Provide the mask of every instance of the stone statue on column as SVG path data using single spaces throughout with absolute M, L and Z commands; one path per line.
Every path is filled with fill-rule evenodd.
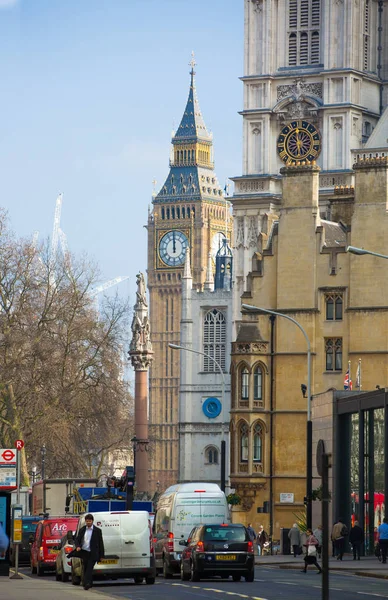
M 146 291 L 145 281 L 143 273 L 138 273 L 137 280 L 136 302 L 131 326 L 132 338 L 128 354 L 135 372 L 135 433 L 133 450 L 134 454 L 134 464 L 136 487 L 136 496 L 143 499 L 150 495 L 148 479 L 148 450 L 149 446 L 148 433 L 148 370 L 153 357 Z

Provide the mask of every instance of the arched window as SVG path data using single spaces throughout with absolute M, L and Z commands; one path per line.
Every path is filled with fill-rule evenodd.
M 256 424 L 254 427 L 253 434 L 253 461 L 259 463 L 263 462 L 262 461 L 262 428 L 260 424 Z
M 218 458 L 219 454 L 217 448 L 213 446 L 209 446 L 205 451 L 205 463 L 208 464 L 218 464 Z
M 240 450 L 240 457 L 239 455 L 240 462 L 247 462 L 248 460 L 248 443 L 249 436 L 248 425 L 244 422 L 240 427 L 239 438 L 240 436 L 240 442 L 239 446 Z
M 175 210 L 174 206 L 171 210 L 172 214 L 172 219 L 175 219 Z
M 260 367 L 256 367 L 254 371 L 254 400 L 261 400 L 262 398 L 262 371 Z
M 249 372 L 247 367 L 244 367 L 244 368 L 241 373 L 241 399 L 244 400 L 248 400 L 249 398 Z
M 226 353 L 226 322 L 225 315 L 220 311 L 214 309 L 206 313 L 204 320 L 203 352 L 216 360 L 224 372 L 225 369 Z M 219 370 L 214 362 L 204 355 L 204 372 L 219 372 Z
M 166 219 L 165 218 L 165 210 L 163 207 L 161 213 L 162 211 L 162 220 Z
M 177 207 L 176 212 L 177 210 L 177 217 L 179 220 L 180 216 L 180 207 Z

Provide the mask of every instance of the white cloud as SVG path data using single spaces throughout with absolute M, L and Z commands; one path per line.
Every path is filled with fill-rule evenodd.
M 11 8 L 15 6 L 19 3 L 19 0 L 0 0 L 0 9 L 7 8 Z

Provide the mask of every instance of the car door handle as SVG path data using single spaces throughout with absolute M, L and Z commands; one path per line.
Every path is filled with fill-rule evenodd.
M 133 544 L 136 542 L 132 541 L 126 541 L 125 544 Z

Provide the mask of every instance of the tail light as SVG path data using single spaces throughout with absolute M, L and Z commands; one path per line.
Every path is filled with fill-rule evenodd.
M 247 549 L 248 553 L 254 553 L 254 546 L 252 541 L 248 541 L 247 544 Z
M 153 538 L 153 533 L 151 527 L 149 529 L 150 533 L 149 533 L 150 551 L 151 556 L 154 552 L 154 543 L 156 542 L 156 538 Z
M 73 546 L 67 545 L 64 547 L 64 551 L 66 555 L 67 554 L 73 551 Z
M 169 552 L 173 552 L 174 550 L 174 534 L 171 532 L 169 532 L 168 535 L 167 548 Z
M 196 545 L 196 549 L 197 551 L 202 552 L 204 551 L 204 542 L 202 541 L 198 541 Z
M 44 557 L 44 550 L 42 545 L 39 550 L 39 554 L 41 559 L 45 558 Z

